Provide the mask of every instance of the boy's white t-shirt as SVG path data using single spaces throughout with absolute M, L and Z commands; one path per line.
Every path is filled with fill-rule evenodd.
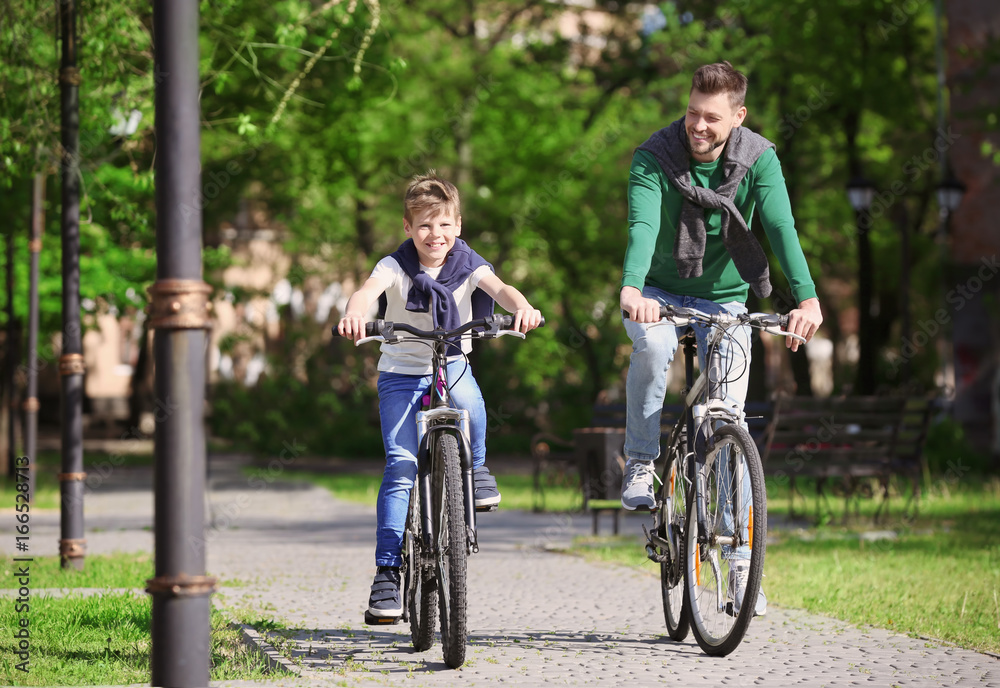
M 414 312 L 405 310 L 412 281 L 393 257 L 384 257 L 373 269 L 371 277 L 386 285 L 385 294 L 388 301 L 384 320 L 407 323 L 419 329 L 430 331 L 434 329 L 432 312 Z M 431 348 L 428 343 L 416 342 L 402 342 L 395 344 L 381 344 L 382 353 L 378 365 L 378 371 L 412 375 L 428 375 L 432 373 L 431 358 Z M 489 265 L 483 265 L 471 273 L 468 279 L 452 292 L 458 308 L 459 321 L 464 324 L 472 319 L 472 293 L 477 287 L 482 276 L 491 272 Z M 421 265 L 421 270 L 436 280 L 442 268 L 427 268 Z M 463 339 L 460 345 L 465 354 L 472 350 L 471 340 Z M 411 337 L 407 333 L 397 332 L 401 338 Z

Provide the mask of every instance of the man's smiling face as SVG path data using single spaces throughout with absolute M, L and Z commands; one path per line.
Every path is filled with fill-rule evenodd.
M 708 95 L 694 88 L 690 94 L 685 120 L 685 127 L 692 156 L 697 162 L 711 162 L 719 158 L 733 128 L 741 125 L 746 115 L 746 108 L 742 106 L 734 108 L 727 93 Z

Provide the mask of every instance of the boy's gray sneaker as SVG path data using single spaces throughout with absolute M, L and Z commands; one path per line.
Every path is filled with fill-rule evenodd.
M 403 611 L 400 592 L 401 577 L 399 567 L 378 567 L 371 589 L 368 612 L 371 616 L 381 618 L 402 616 Z
M 747 585 L 749 573 L 750 560 L 735 560 L 730 562 L 730 567 L 728 577 L 729 596 L 733 603 L 733 614 L 738 613 L 742 605 L 745 590 Z M 766 615 L 767 600 L 761 585 L 758 594 L 755 607 L 755 616 L 762 616 Z
M 478 509 L 482 509 L 497 506 L 501 500 L 501 496 L 495 479 L 490 473 L 489 469 L 485 466 L 473 469 L 474 497 L 474 506 Z
M 655 472 L 653 462 L 628 459 L 625 466 L 622 488 L 621 500 L 623 508 L 627 510 L 646 509 L 651 510 L 655 508 L 654 483 Z

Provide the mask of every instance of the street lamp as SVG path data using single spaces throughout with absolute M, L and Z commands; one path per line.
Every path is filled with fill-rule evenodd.
M 853 209 L 857 212 L 862 212 L 866 211 L 870 208 L 874 195 L 874 188 L 870 182 L 861 176 L 854 176 L 848 183 L 846 188 L 849 201 Z
M 868 212 L 874 198 L 874 188 L 870 182 L 860 176 L 854 176 L 848 183 L 846 188 L 848 199 L 856 214 L 859 279 L 858 300 L 859 318 L 858 322 L 859 354 L 857 383 L 856 387 L 859 394 L 870 394 L 874 392 L 875 370 L 875 358 L 873 348 L 873 328 L 871 316 L 872 288 L 872 261 L 869 234 L 871 217 Z
M 951 216 L 961 203 L 967 187 L 948 172 L 947 171 L 946 176 L 938 186 L 936 192 L 938 204 L 944 221 L 941 230 L 947 234 L 948 228 L 947 224 Z

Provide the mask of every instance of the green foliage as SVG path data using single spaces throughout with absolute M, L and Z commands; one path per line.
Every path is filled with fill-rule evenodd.
M 202 179 L 189 204 L 204 215 L 206 279 L 216 287 L 230 259 L 219 228 L 263 216 L 297 266 L 292 282 L 355 283 L 401 241 L 401 196 L 410 175 L 432 168 L 455 181 L 463 195 L 463 236 L 546 315 L 550 325 L 521 342 L 481 346 L 474 365 L 495 418 L 490 440 L 512 447 L 538 428 L 565 432 L 586 422 L 590 405 L 606 390 L 620 391 L 629 348 L 617 313 L 618 285 L 626 240 L 627 172 L 632 152 L 649 134 L 681 115 L 693 70 L 702 64 L 726 58 L 750 76 L 748 125 L 777 143 L 801 240 L 827 312 L 825 333 L 841 344 L 840 313 L 855 306 L 856 224 L 842 188 L 857 170 L 876 183 L 879 203 L 870 218 L 880 316 L 875 337 L 888 362 L 879 369 L 880 385 L 900 386 L 897 362 L 903 347 L 899 308 L 901 227 L 912 236 L 912 322 L 926 320 L 940 305 L 940 257 L 931 235 L 936 224 L 933 188 L 937 175 L 932 3 L 902 7 L 891 0 L 780 3 L 773 0 L 663 4 L 660 28 L 644 31 L 640 6 L 599 1 L 586 17 L 572 4 L 471 3 L 437 0 L 431 8 L 398 1 L 312 4 L 303 0 L 228 0 L 201 4 Z M 133 2 L 98 4 L 80 9 L 82 227 L 81 289 L 87 312 L 139 313 L 155 274 L 153 84 L 149 5 Z M 60 327 L 57 150 L 59 98 L 52 35 L 54 4 L 9 4 L 9 40 L 0 51 L 0 178 L 10 191 L 0 197 L 0 212 L 26 228 L 30 176 L 39 170 L 49 175 L 45 247 L 42 256 L 42 342 Z M 353 432 L 335 438 L 316 429 L 327 412 L 371 435 L 374 404 L 371 394 L 339 406 L 324 395 L 344 392 L 305 375 L 301 361 L 322 359 L 323 338 L 283 325 L 284 344 L 268 343 L 269 383 L 245 391 L 225 382 L 216 393 L 215 427 L 265 451 L 277 436 L 310 435 L 316 452 L 351 445 Z M 16 233 L 16 315 L 23 320 L 27 307 L 26 235 Z M 326 379 L 358 377 L 368 389 L 376 376 L 342 357 L 323 369 Z M 937 353 L 929 346 L 912 357 L 915 384 L 931 387 Z M 108 132 L 116 111 L 143 115 L 134 135 Z M 852 367 L 839 359 L 834 366 L 835 392 L 853 379 Z M 281 395 L 286 389 L 301 397 L 287 408 Z M 773 268 L 777 288 L 787 293 L 779 265 Z M 314 425 L 286 416 L 293 407 Z M 237 303 L 251 295 L 234 288 Z
M 378 423 L 375 390 L 359 377 L 338 377 L 332 385 L 330 379 L 313 374 L 306 383 L 286 370 L 263 376 L 253 388 L 233 381 L 220 382 L 212 389 L 210 427 L 215 435 L 233 440 L 236 446 L 263 456 L 283 456 L 289 446 L 300 447 L 307 455 L 350 456 L 375 456 L 381 452 L 382 441 Z

